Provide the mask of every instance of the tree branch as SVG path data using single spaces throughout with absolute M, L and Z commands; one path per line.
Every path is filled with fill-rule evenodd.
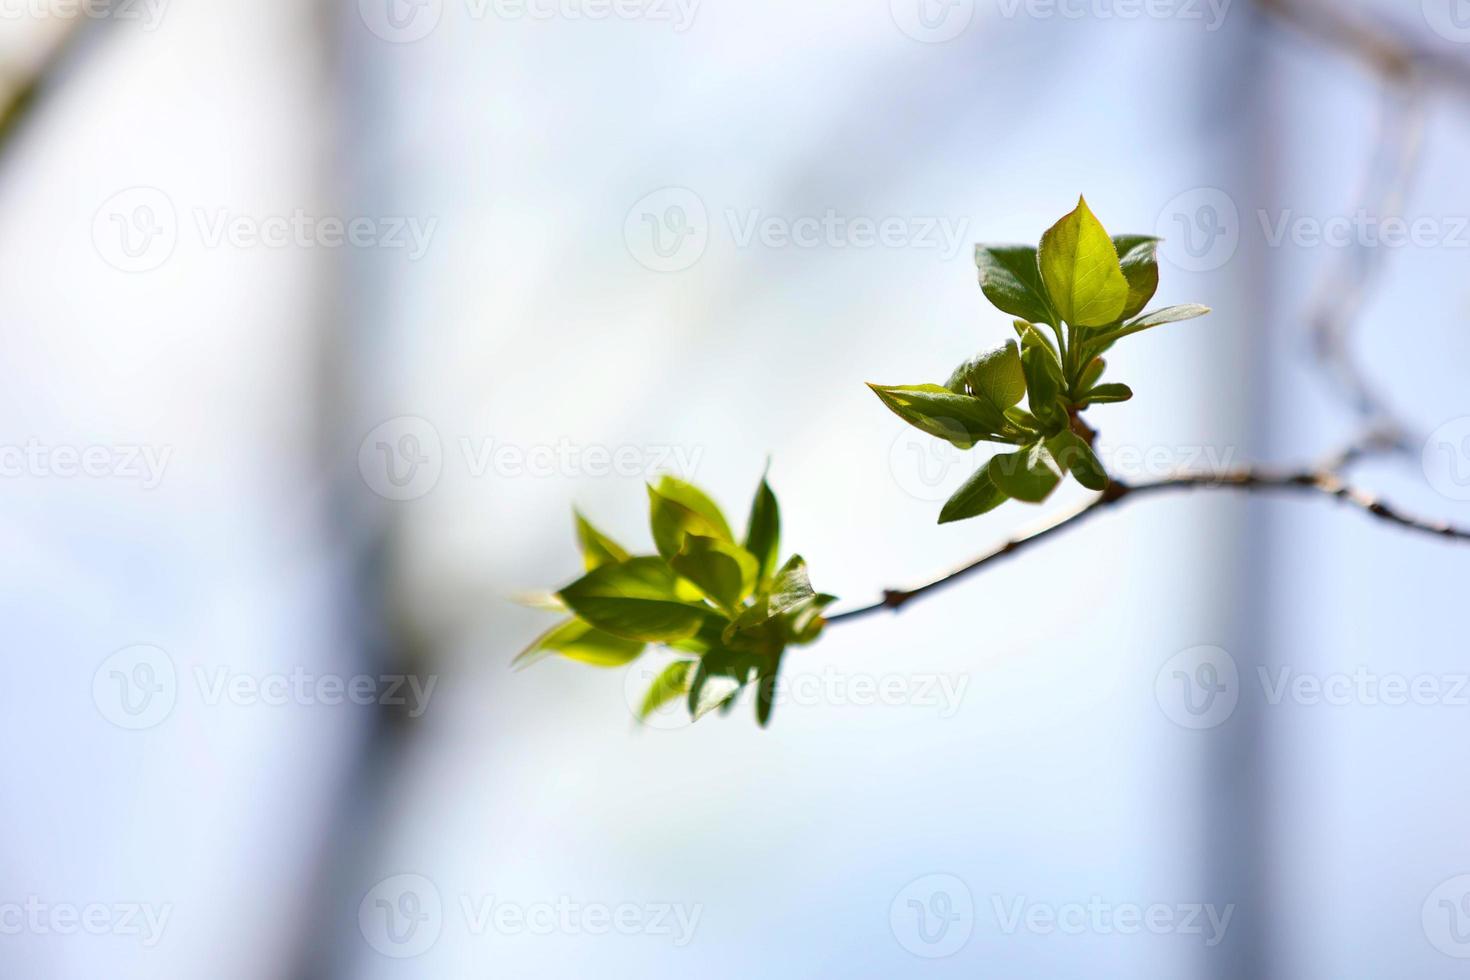
M 887 590 L 879 602 L 828 617 L 828 623 L 848 621 L 886 610 L 896 611 L 911 601 L 939 590 L 1033 546 L 1133 498 L 1198 489 L 1223 489 L 1250 492 L 1287 492 L 1331 498 L 1355 508 L 1375 518 L 1410 531 L 1458 541 L 1470 541 L 1470 529 L 1411 516 L 1392 507 L 1368 493 L 1344 483 L 1339 474 L 1342 468 L 1379 448 L 1370 443 L 1349 448 L 1320 466 L 1294 471 L 1273 471 L 1252 466 L 1215 473 L 1186 473 L 1147 483 L 1129 484 L 1114 481 L 1102 494 L 1055 517 L 1040 527 L 1012 539 L 961 568 L 921 586 L 906 590 Z
M 57 36 L 49 40 L 44 50 L 35 63 L 18 72 L 13 69 L 0 70 L 0 150 L 6 149 L 35 109 L 41 97 L 68 61 L 89 24 L 97 18 L 93 16 L 73 15 L 60 30 Z

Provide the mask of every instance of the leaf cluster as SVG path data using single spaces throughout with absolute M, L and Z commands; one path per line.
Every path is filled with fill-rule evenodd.
M 836 598 L 813 591 L 804 560 L 795 555 L 779 566 L 780 520 L 778 501 L 765 478 L 756 491 L 743 539 L 737 542 L 719 506 L 700 489 L 671 475 L 648 487 L 653 554 L 633 555 L 578 514 L 574 516 L 586 574 L 548 599 L 549 605 L 571 615 L 539 637 L 515 661 L 522 667 L 554 654 L 603 668 L 633 663 L 650 643 L 669 647 L 681 655 L 656 677 L 637 708 L 640 719 L 682 697 L 696 720 L 715 708 L 729 710 L 746 687 L 755 686 L 757 719 L 763 727 L 770 719 L 782 657 L 788 646 L 814 643 L 826 623 L 821 613 Z
M 1015 448 L 995 455 L 969 478 L 941 509 L 940 524 L 985 514 L 1010 499 L 1031 503 L 1043 502 L 1069 473 L 1090 490 L 1105 490 L 1110 479 L 1092 449 L 1092 432 L 1079 418 L 1092 405 L 1126 401 L 1133 396 L 1128 385 L 1101 381 L 1108 365 L 1103 356 L 1119 339 L 1164 324 L 1194 318 L 1209 312 L 1204 306 L 1187 305 L 1142 312 L 1159 287 L 1158 238 L 1140 235 L 1110 236 L 1081 198 L 1076 208 L 1045 232 L 1037 247 L 1020 245 L 976 246 L 981 291 L 994 306 L 1013 317 L 1017 338 L 959 364 L 944 384 L 869 386 L 885 405 L 904 421 L 963 450 L 984 441 Z

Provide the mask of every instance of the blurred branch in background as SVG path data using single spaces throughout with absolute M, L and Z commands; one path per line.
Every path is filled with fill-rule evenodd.
M 49 31 L 37 29 L 35 33 L 48 36 L 25 39 L 28 57 L 8 58 L 0 65 L 0 163 L 50 88 L 55 85 L 91 27 L 106 22 L 104 18 L 74 14 L 56 21 L 57 26 Z
M 1443 53 L 1386 22 L 1371 19 L 1340 4 L 1327 5 L 1316 0 L 1256 0 L 1258 5 L 1273 21 L 1356 62 L 1379 79 L 1383 87 L 1375 137 L 1355 205 L 1357 211 L 1387 216 L 1400 213 L 1417 177 L 1422 157 L 1426 90 L 1437 87 L 1458 98 L 1470 98 L 1470 61 Z M 1367 299 L 1383 268 L 1384 251 L 1358 239 L 1325 274 L 1316 289 L 1307 319 L 1318 360 L 1338 397 L 1357 414 L 1377 441 L 1379 449 L 1408 456 L 1417 451 L 1416 427 L 1404 419 L 1362 368 L 1351 343 Z

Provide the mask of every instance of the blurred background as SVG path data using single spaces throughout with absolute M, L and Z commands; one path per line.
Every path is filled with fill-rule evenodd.
M 631 711 L 658 656 L 609 672 L 557 660 L 514 674 L 508 661 L 552 620 L 510 598 L 577 577 L 572 504 L 626 545 L 647 547 L 645 481 L 663 471 L 697 481 L 741 520 L 768 458 L 791 550 L 848 609 L 961 564 L 1084 493 L 940 528 L 934 516 L 977 461 L 904 428 L 861 384 L 932 382 L 1010 329 L 976 287 L 974 242 L 1033 241 L 1083 193 L 1110 231 L 1165 235 L 1159 304 L 1205 302 L 1215 314 L 1119 347 L 1111 372 L 1139 397 L 1091 412 L 1105 463 L 1129 480 L 1239 464 L 1312 462 L 1372 430 L 1389 446 L 1353 468 L 1352 481 L 1425 518 L 1470 522 L 1470 186 L 1470 9 L 1460 0 L 1330 4 L 1307 0 L 311 0 L 0 0 L 0 596 L 6 624 L 0 823 L 0 976 L 22 978 L 289 977 L 1452 977 L 1470 956 L 1470 845 L 1463 745 L 1470 734 L 1470 656 L 1462 620 L 1466 552 L 1320 500 L 1203 493 L 1133 503 L 901 613 L 846 622 L 788 660 L 790 691 L 763 732 L 749 715 L 637 726 Z

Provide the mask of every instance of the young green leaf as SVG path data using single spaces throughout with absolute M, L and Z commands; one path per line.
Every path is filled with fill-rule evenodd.
M 826 607 L 837 601 L 835 596 L 823 593 L 819 593 L 795 605 L 782 615 L 786 625 L 786 639 L 791 643 L 803 645 L 815 642 L 827 623 L 822 614 Z
M 803 605 L 818 597 L 810 583 L 807 567 L 800 555 L 792 557 L 774 577 L 770 591 L 761 596 L 724 629 L 723 638 L 725 643 L 734 643 L 743 634 L 748 634 L 768 625 L 771 621 L 800 609 Z M 823 597 L 830 601 L 832 597 Z
M 1030 503 L 1039 503 L 1045 500 L 1060 482 L 1061 474 L 1059 468 L 1044 444 L 1039 442 L 1014 453 L 996 455 L 987 465 L 986 470 L 994 484 L 1009 496 Z
M 1161 325 L 1188 320 L 1206 315 L 1213 311 L 1209 307 L 1193 304 L 1173 306 L 1150 312 L 1096 338 L 1092 343 L 1110 345 L 1119 339 Z
M 990 302 L 1005 313 L 1034 322 L 1055 322 L 1057 316 L 1050 308 L 1038 266 L 1036 249 L 1025 245 L 995 246 L 976 245 L 975 255 L 982 291 Z
M 628 552 L 597 529 L 578 511 L 574 511 L 578 541 L 583 554 L 585 567 L 589 571 L 606 564 L 626 561 L 630 556 Z
M 1106 361 L 1100 357 L 1094 357 L 1088 363 L 1080 375 L 1078 383 L 1079 389 L 1084 391 L 1096 384 L 1106 369 Z
M 523 669 L 553 654 L 559 654 L 572 660 L 600 667 L 617 667 L 632 662 L 642 653 L 645 645 L 642 641 L 626 639 L 598 630 L 583 621 L 573 619 L 557 624 L 540 636 L 512 661 L 512 668 Z
M 951 376 L 946 386 L 952 391 L 985 400 L 1001 414 L 1020 402 L 1026 391 L 1026 383 L 1019 351 L 1015 341 L 1008 341 L 1002 346 L 982 353 L 960 365 Z
M 723 516 L 716 505 L 700 491 L 688 484 L 665 475 L 657 487 L 649 486 L 651 529 L 658 552 L 667 560 L 673 558 L 681 550 L 685 535 L 692 534 L 733 542 L 733 537 Z
M 1097 404 L 1120 403 L 1133 399 L 1133 393 L 1130 387 L 1121 383 L 1110 383 L 1097 386 L 1085 393 L 1082 399 L 1084 403 Z
M 777 682 L 780 666 L 780 655 L 777 655 L 775 663 L 770 670 L 760 676 L 756 695 L 756 714 L 758 725 L 763 728 L 768 726 L 773 710 L 776 698 L 777 688 Z
M 905 421 L 925 432 L 947 441 L 961 449 L 970 449 L 978 440 L 997 439 L 1006 426 L 1004 416 L 987 402 L 967 395 L 957 394 L 948 388 L 932 384 L 905 386 L 882 386 L 869 383 L 869 386 L 888 408 Z
M 683 600 L 679 593 L 677 575 L 664 561 L 653 557 L 640 557 L 619 563 L 600 566 L 557 594 L 575 614 L 596 628 L 622 638 L 647 642 L 668 642 L 686 639 L 695 635 L 706 618 L 714 612 L 707 607 Z
M 670 560 L 670 564 L 677 573 L 696 585 L 705 595 L 730 616 L 736 615 L 741 601 L 754 589 L 759 569 L 756 559 L 742 548 L 725 541 L 688 533 L 684 539 L 681 551 Z
M 1080 484 L 1089 489 L 1098 491 L 1105 490 L 1110 480 L 1103 466 L 1085 440 L 1072 431 L 1068 429 L 1047 440 L 1046 446 L 1062 470 L 1071 472 Z
M 1154 295 L 1160 282 L 1157 255 L 1158 239 L 1151 236 L 1123 235 L 1115 236 L 1112 240 L 1120 260 L 1120 264 L 1129 288 L 1128 300 L 1119 318 L 1125 320 L 1136 316 Z
M 1027 384 L 1028 403 L 1033 416 L 1049 431 L 1065 423 L 1065 413 L 1058 402 L 1063 386 L 1060 366 L 1047 350 L 1036 346 L 1029 346 L 1022 356 L 1023 368 Z
M 710 712 L 724 706 L 737 696 L 745 683 L 743 676 L 744 670 L 737 666 L 732 655 L 714 652 L 701 659 L 695 668 L 687 692 L 687 704 L 693 720 L 697 721 Z
M 1124 275 L 1117 252 L 1105 229 L 1089 209 L 1084 198 L 1079 198 L 1078 206 L 1049 229 L 1042 237 L 1039 253 L 1040 272 L 1053 308 L 1072 326 L 1102 326 L 1116 322 L 1121 316 L 1129 298 L 1129 284 Z
M 671 663 L 656 677 L 642 701 L 637 714 L 638 720 L 643 721 L 661 708 L 684 695 L 688 691 L 690 671 L 694 664 L 690 661 L 680 660 Z
M 758 562 L 757 580 L 760 585 L 764 585 L 774 573 L 779 557 L 781 523 L 778 501 L 764 476 L 754 498 L 747 526 L 744 547 Z
M 1052 340 L 1033 324 L 1024 320 L 1014 320 L 1013 326 L 1018 336 L 1021 340 L 1023 349 L 1033 346 L 1039 346 L 1049 351 L 1054 359 L 1060 361 L 1060 355 Z
M 1002 504 L 1010 497 L 996 486 L 987 466 L 977 469 L 944 505 L 939 516 L 939 523 L 944 524 L 971 518 L 989 512 Z

